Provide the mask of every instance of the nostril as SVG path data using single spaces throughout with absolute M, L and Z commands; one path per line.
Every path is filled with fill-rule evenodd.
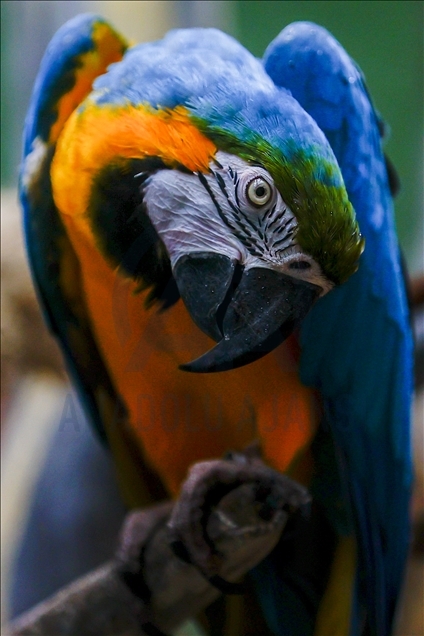
M 236 263 L 232 280 L 228 288 L 225 296 L 216 313 L 215 319 L 219 329 L 223 336 L 223 321 L 229 305 L 236 290 L 241 281 L 244 270 L 244 266 L 239 263 Z
M 302 261 L 295 261 L 291 263 L 290 262 L 289 268 L 293 270 L 305 270 L 310 268 L 311 264 L 307 261 L 300 260 Z

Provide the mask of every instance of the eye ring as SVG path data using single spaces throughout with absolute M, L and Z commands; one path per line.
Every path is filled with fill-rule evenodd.
M 247 183 L 245 190 L 245 195 L 248 201 L 254 206 L 258 208 L 262 207 L 268 203 L 271 199 L 273 195 L 273 191 L 271 185 L 267 181 L 267 180 L 260 176 L 257 176 Z

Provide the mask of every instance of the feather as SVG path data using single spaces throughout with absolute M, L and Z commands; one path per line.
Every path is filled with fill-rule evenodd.
M 134 443 L 130 431 L 125 424 L 126 416 L 125 409 L 111 382 L 93 335 L 82 290 L 80 266 L 53 201 L 50 170 L 60 126 L 63 126 L 77 104 L 90 92 L 94 77 L 104 72 L 108 64 L 121 58 L 126 47 L 124 40 L 100 17 L 87 14 L 78 16 L 64 25 L 53 38 L 42 61 L 25 123 L 24 140 L 24 154 L 20 178 L 20 198 L 24 213 L 24 226 L 28 255 L 37 293 L 49 327 L 59 340 L 71 378 L 76 386 L 91 420 L 101 438 L 108 441 L 114 450 L 118 471 L 123 474 L 122 483 L 132 483 L 132 488 L 126 492 L 127 503 L 146 503 L 154 496 L 163 495 L 159 479 L 153 479 Z M 118 428 L 117 421 L 123 424 Z
M 411 484 L 411 457 L 409 429 L 412 382 L 412 345 L 406 297 L 394 224 L 391 196 L 379 132 L 379 119 L 369 98 L 361 72 L 334 38 L 324 29 L 309 23 L 296 23 L 286 28 L 269 46 L 264 57 L 265 69 L 278 86 L 285 86 L 315 120 L 329 139 L 335 153 L 366 244 L 358 272 L 316 305 L 303 324 L 301 336 L 302 348 L 301 371 L 304 382 L 318 388 L 325 402 L 327 416 L 341 460 L 342 476 L 349 492 L 359 546 L 357 585 L 359 603 L 366 607 L 366 623 L 371 634 L 385 635 L 391 633 L 395 608 L 401 585 L 409 539 L 408 503 Z

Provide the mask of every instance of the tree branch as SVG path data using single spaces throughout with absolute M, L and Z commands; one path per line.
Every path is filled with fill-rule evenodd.
M 170 546 L 170 532 L 168 521 L 174 508 L 173 520 L 179 514 L 186 514 L 169 501 L 157 506 L 132 513 L 127 517 L 115 559 L 74 582 L 17 619 L 5 629 L 6 636 L 107 636 L 133 636 L 152 635 L 170 632 L 201 611 L 219 596 L 220 591 L 201 574 L 198 568 L 176 556 Z M 289 514 L 283 510 L 284 502 L 265 519 L 261 514 L 262 497 L 260 483 L 248 479 L 225 494 L 207 516 L 206 534 L 214 553 L 219 556 L 219 579 L 234 583 L 266 557 L 278 541 Z M 217 464 L 230 464 L 223 459 L 196 465 L 182 490 L 182 494 L 187 500 L 193 490 L 193 478 L 204 484 L 210 474 L 216 488 Z M 307 502 L 308 496 L 303 488 L 284 477 L 290 506 L 296 508 Z M 281 480 L 281 476 L 267 467 L 265 476 Z

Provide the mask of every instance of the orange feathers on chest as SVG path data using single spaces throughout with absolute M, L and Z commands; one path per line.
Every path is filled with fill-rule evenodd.
M 190 374 L 179 370 L 178 365 L 199 356 L 214 344 L 192 322 L 181 301 L 165 312 L 159 314 L 154 307 L 147 312 L 144 306 L 144 294 L 133 295 L 134 283 L 113 271 L 100 254 L 73 226 L 69 219 L 64 219 L 81 264 L 85 297 L 96 340 L 115 387 L 129 410 L 132 429 L 143 450 L 147 460 L 158 472 L 171 493 L 176 494 L 189 466 L 194 462 L 206 458 L 221 457 L 226 451 L 241 449 L 256 438 L 260 438 L 265 457 L 269 464 L 282 471 L 287 471 L 302 451 L 308 447 L 318 422 L 318 410 L 314 393 L 300 384 L 292 343 L 288 341 L 260 361 L 237 370 L 214 374 Z

